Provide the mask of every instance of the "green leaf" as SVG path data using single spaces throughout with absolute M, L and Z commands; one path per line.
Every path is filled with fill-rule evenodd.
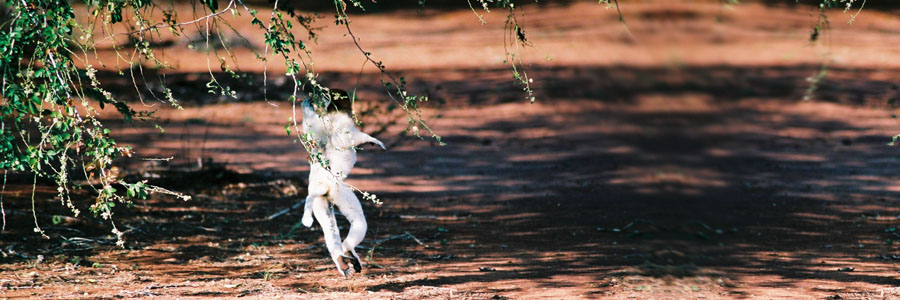
M 203 0 L 204 4 L 208 7 L 210 8 L 210 10 L 214 12 L 218 10 L 218 4 L 217 0 Z
M 887 144 L 887 145 L 892 146 L 894 146 L 896 143 L 899 138 L 900 140 L 900 134 L 898 134 L 892 137 L 892 141 Z
M 113 7 L 110 12 L 111 22 L 112 23 L 114 24 L 122 21 L 122 15 L 121 6 L 115 5 L 113 5 Z

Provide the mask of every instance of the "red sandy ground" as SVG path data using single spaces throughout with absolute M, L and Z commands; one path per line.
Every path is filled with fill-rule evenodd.
M 165 164 L 133 160 L 127 170 L 139 176 L 164 175 L 160 183 L 195 196 L 187 202 L 160 195 L 118 211 L 117 225 L 126 232 L 126 250 L 110 245 L 108 225 L 91 219 L 63 219 L 63 225 L 52 225 L 51 216 L 65 213 L 48 186 L 37 190 L 39 222 L 52 238 L 45 241 L 31 231 L 30 178 L 12 180 L 3 196 L 9 225 L 1 236 L 0 298 L 94 299 L 133 298 L 364 299 L 781 299 L 895 299 L 899 297 L 897 234 L 900 194 L 896 149 L 885 145 L 900 126 L 892 112 L 900 73 L 898 19 L 885 12 L 865 9 L 853 25 L 845 24 L 849 14 L 831 13 L 832 30 L 817 45 L 807 42 L 816 14 L 809 7 L 766 7 L 750 3 L 724 9 L 715 4 L 622 3 L 629 29 L 616 22 L 615 11 L 589 1 L 566 6 L 526 7 L 525 25 L 535 46 L 524 55 L 539 94 L 537 104 L 524 102 L 502 62 L 501 16 L 491 15 L 486 26 L 479 25 L 470 11 L 389 12 L 355 18 L 357 33 L 377 57 L 412 80 L 412 88 L 446 104 L 424 108 L 425 115 L 448 146 L 397 136 L 403 126 L 389 124 L 379 137 L 390 145 L 388 152 L 363 151 L 350 183 L 379 196 L 385 204 L 364 203 L 371 228 L 361 250 L 368 267 L 352 279 L 340 278 L 325 254 L 319 229 L 295 228 L 300 209 L 268 221 L 265 217 L 297 202 L 305 193 L 305 154 L 283 131 L 292 110 L 285 101 L 224 102 L 186 100 L 182 112 L 159 104 L 157 115 L 166 135 L 146 123 L 109 123 L 123 143 L 136 145 L 136 157 L 176 157 L 170 164 L 195 167 L 201 157 L 206 168 L 192 173 L 168 171 Z M 315 49 L 323 82 L 352 89 L 362 58 L 335 28 L 328 28 Z M 203 72 L 207 64 L 181 45 L 168 50 L 182 72 Z M 362 99 L 382 101 L 377 75 L 366 72 L 360 77 Z M 830 61 L 829 74 L 809 102 L 800 101 L 821 62 Z M 203 96 L 205 80 L 174 76 Z M 246 51 L 242 69 L 261 71 Z

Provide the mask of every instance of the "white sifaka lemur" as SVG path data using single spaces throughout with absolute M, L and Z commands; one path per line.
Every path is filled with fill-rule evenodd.
M 354 272 L 360 272 L 363 264 L 354 248 L 366 237 L 367 223 L 360 203 L 353 191 L 344 181 L 350 173 L 357 160 L 356 147 L 366 143 L 374 143 L 385 149 L 383 143 L 358 129 L 350 114 L 352 104 L 345 91 L 331 90 L 332 100 L 326 102 L 325 114 L 321 115 L 316 112 L 309 99 L 305 99 L 302 104 L 303 118 L 302 125 L 305 133 L 310 134 L 313 142 L 323 153 L 325 164 L 315 161 L 311 163 L 307 195 L 302 220 L 303 225 L 311 228 L 314 216 L 322 228 L 327 249 L 342 276 L 349 276 Z M 349 220 L 350 228 L 346 237 L 342 242 L 332 206 L 333 204 Z

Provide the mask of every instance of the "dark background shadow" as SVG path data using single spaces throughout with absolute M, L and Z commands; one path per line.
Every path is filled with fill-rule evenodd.
M 377 208 L 365 202 L 371 235 L 363 245 L 366 251 L 374 248 L 371 274 L 415 274 L 411 266 L 474 263 L 485 269 L 452 270 L 450 275 L 367 286 L 369 290 L 398 292 L 410 287 L 528 280 L 549 288 L 560 286 L 559 275 L 596 280 L 598 296 L 614 285 L 610 280 L 632 276 L 673 280 L 702 277 L 724 280 L 713 286 L 737 296 L 745 293 L 735 284 L 747 276 L 778 276 L 774 287 L 790 287 L 800 280 L 813 279 L 841 283 L 898 284 L 895 276 L 838 271 L 839 267 L 859 265 L 893 266 L 896 247 L 884 240 L 897 238 L 883 231 L 896 223 L 898 193 L 893 187 L 899 165 L 887 135 L 872 134 L 871 125 L 831 114 L 799 111 L 805 79 L 817 66 L 749 67 L 717 66 L 671 69 L 618 66 L 539 68 L 533 71 L 539 79 L 542 109 L 515 118 L 473 120 L 443 135 L 448 147 L 428 147 L 427 143 L 399 142 L 388 152 L 362 153 L 358 167 L 378 170 L 352 178 L 380 182 L 387 186 L 434 186 L 432 192 L 371 188 L 387 204 Z M 135 203 L 137 208 L 118 210 L 134 250 L 147 256 L 135 261 L 203 264 L 236 258 L 245 246 L 293 243 L 312 245 L 293 254 L 312 259 L 319 256 L 319 231 L 293 227 L 301 211 L 293 211 L 281 219 L 268 220 L 264 217 L 294 203 L 303 195 L 303 173 L 279 173 L 277 168 L 243 175 L 213 164 L 199 170 L 174 166 L 144 167 L 149 170 L 132 176 L 152 179 L 153 170 L 175 170 L 153 181 L 166 187 L 186 189 L 196 197 L 188 203 L 162 196 Z M 507 70 L 432 70 L 414 73 L 413 87 L 460 109 L 487 109 L 520 104 L 501 80 L 485 79 Z M 81 251 L 60 236 L 102 236 L 106 229 L 95 220 L 66 227 L 39 220 L 55 239 L 43 242 L 31 233 L 28 195 L 6 195 L 10 229 L 1 238 L 21 255 L 3 259 L 7 262 L 27 260 L 38 254 L 75 253 L 88 256 L 111 240 L 96 237 L 92 248 Z M 817 103 L 828 102 L 845 107 L 889 107 L 898 92 L 892 82 L 865 79 L 874 71 L 900 74 L 900 70 L 835 69 L 817 92 Z M 170 275 L 219 280 L 244 271 L 248 279 L 264 276 L 251 268 L 228 270 L 205 267 L 192 274 L 177 269 Z M 194 86 L 209 79 L 186 80 L 186 75 L 169 75 L 173 85 Z M 301 280 L 286 285 L 309 290 L 321 289 L 319 283 Z M 296 151 L 283 135 L 261 135 L 259 140 L 285 140 L 284 152 Z M 188 107 L 215 104 L 186 93 Z M 356 74 L 324 73 L 325 80 L 339 82 Z M 435 79 L 457 71 L 470 79 L 441 81 Z M 360 91 L 376 96 L 380 87 L 362 85 Z M 51 201 L 52 192 L 39 190 L 39 202 Z M 246 156 L 273 150 L 247 147 Z M 210 140 L 234 139 L 228 135 L 207 135 Z M 237 150 L 208 148 L 207 155 Z M 168 126 L 231 126 L 187 123 Z M 148 138 L 121 136 L 124 143 Z M 454 119 L 453 115 L 435 119 L 437 124 Z M 170 248 L 153 246 L 169 239 Z M 417 245 L 405 231 L 427 246 Z M 113 126 L 152 126 L 139 123 Z

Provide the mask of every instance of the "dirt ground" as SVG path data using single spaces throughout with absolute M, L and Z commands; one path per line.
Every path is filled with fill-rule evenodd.
M 830 12 L 831 28 L 817 44 L 808 42 L 817 14 L 809 6 L 771 7 L 750 3 L 724 8 L 718 4 L 622 3 L 628 29 L 617 22 L 616 11 L 590 1 L 561 6 L 526 6 L 525 25 L 536 47 L 525 51 L 526 69 L 535 80 L 538 102 L 529 105 L 502 64 L 502 16 L 489 15 L 487 25 L 480 25 L 470 11 L 390 11 L 355 19 L 362 44 L 410 80 L 411 89 L 433 97 L 423 113 L 448 145 L 399 135 L 403 126 L 370 117 L 365 127 L 389 145 L 388 151 L 363 150 L 349 183 L 377 195 L 385 204 L 364 203 L 370 231 L 359 249 L 367 267 L 349 280 L 339 276 L 325 253 L 320 228 L 299 225 L 302 208 L 268 219 L 305 197 L 306 153 L 283 132 L 292 108 L 285 101 L 263 101 L 260 92 L 249 89 L 234 101 L 205 96 L 205 63 L 181 45 L 172 46 L 166 54 L 179 60 L 179 72 L 166 77 L 186 107 L 179 111 L 158 103 L 154 108 L 165 135 L 149 123 L 122 124 L 111 114 L 108 122 L 121 143 L 135 145 L 136 158 L 121 162 L 124 174 L 193 195 L 189 202 L 158 194 L 129 208 L 117 207 L 116 225 L 126 233 L 126 248 L 115 248 L 108 224 L 89 217 L 75 219 L 53 198 L 56 188 L 40 183 L 36 191 L 38 222 L 51 238 L 47 240 L 32 232 L 31 178 L 11 177 L 3 194 L 7 225 L 0 238 L 0 299 L 238 298 L 276 299 L 900 299 L 900 231 L 900 163 L 896 148 L 885 145 L 900 128 L 894 104 L 900 97 L 900 60 L 897 56 L 900 22 L 895 12 L 864 10 L 853 25 L 845 24 L 849 14 Z M 358 84 L 364 106 L 385 101 L 377 74 L 358 71 L 363 59 L 339 33 L 324 35 L 317 47 L 322 82 L 349 89 Z M 802 100 L 823 61 L 830 66 L 808 102 Z M 283 99 L 290 87 L 270 76 L 270 99 Z M 128 95 L 130 79 L 108 78 L 115 93 Z M 248 60 L 241 65 L 259 79 L 263 67 Z M 141 160 L 172 156 L 169 162 Z

